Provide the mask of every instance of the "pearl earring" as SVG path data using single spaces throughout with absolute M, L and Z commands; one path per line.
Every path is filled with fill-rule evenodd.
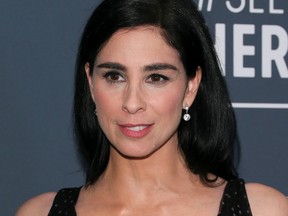
M 187 105 L 185 108 L 186 112 L 183 116 L 184 121 L 189 121 L 191 117 L 189 113 L 188 112 L 189 108 Z

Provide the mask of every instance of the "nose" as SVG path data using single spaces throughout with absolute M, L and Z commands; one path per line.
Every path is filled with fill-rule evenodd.
M 146 105 L 144 97 L 144 93 L 139 85 L 135 86 L 127 86 L 127 87 L 123 94 L 123 101 L 122 110 L 131 114 L 136 114 L 136 113 L 144 111 L 146 109 Z

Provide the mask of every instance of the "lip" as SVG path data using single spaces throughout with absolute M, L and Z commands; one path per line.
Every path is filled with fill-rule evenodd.
M 153 124 L 120 124 L 119 126 L 120 130 L 125 136 L 133 138 L 141 138 L 145 136 L 152 130 L 153 126 Z

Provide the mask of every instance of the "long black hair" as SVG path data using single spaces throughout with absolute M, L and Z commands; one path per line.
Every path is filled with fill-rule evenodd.
M 233 145 L 236 135 L 236 124 L 234 112 L 231 105 L 225 81 L 222 75 L 218 60 L 211 37 L 203 17 L 191 0 L 104 0 L 95 10 L 88 21 L 83 33 L 79 48 L 76 65 L 74 104 L 75 133 L 80 151 L 84 159 L 87 174 L 86 185 L 94 184 L 108 165 L 110 144 L 100 128 L 97 118 L 94 114 L 95 106 L 91 97 L 85 71 L 85 64 L 89 62 L 91 75 L 92 74 L 95 60 L 100 50 L 115 32 L 120 29 L 141 26 L 154 26 L 161 29 L 162 35 L 168 44 L 178 50 L 188 78 L 193 78 L 199 65 L 202 70 L 202 78 L 196 98 L 189 111 L 192 120 L 186 122 L 181 120 L 178 131 L 179 148 L 182 153 L 188 167 L 193 173 L 198 174 L 204 182 L 209 183 L 215 181 L 208 178 L 209 173 L 228 180 L 238 176 L 232 161 Z

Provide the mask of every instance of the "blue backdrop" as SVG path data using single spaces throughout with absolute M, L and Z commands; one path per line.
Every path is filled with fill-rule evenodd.
M 0 0 L 0 139 L 0 215 L 13 215 L 17 207 L 28 198 L 47 191 L 56 191 L 62 187 L 83 185 L 84 177 L 77 156 L 73 138 L 71 118 L 73 87 L 74 64 L 79 39 L 84 25 L 91 12 L 99 2 L 95 0 L 54 0 L 46 1 L 28 0 L 24 1 L 10 0 Z M 287 0 L 194 0 L 205 15 L 223 66 L 223 74 L 227 80 L 238 121 L 239 138 L 242 148 L 242 155 L 239 167 L 240 175 L 248 181 L 259 182 L 270 185 L 288 195 L 288 147 L 287 143 L 288 137 L 287 127 L 288 119 L 288 71 L 287 67 L 288 57 L 288 24 L 287 19 L 288 7 Z

